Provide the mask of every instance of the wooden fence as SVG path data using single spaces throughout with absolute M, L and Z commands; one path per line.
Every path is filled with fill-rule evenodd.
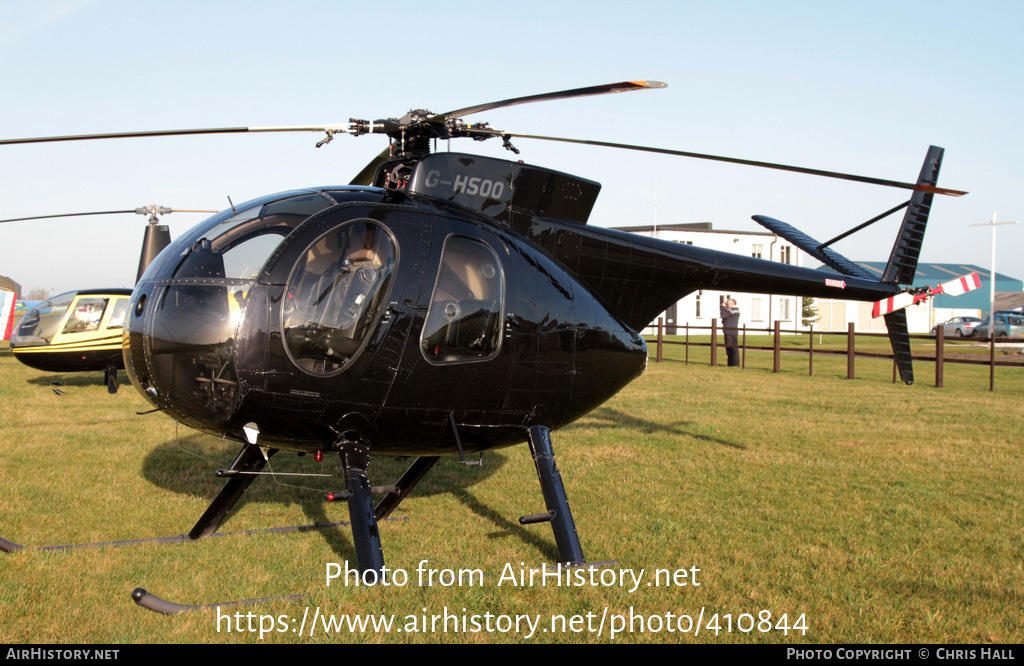
M 847 379 L 855 379 L 855 358 L 860 357 L 869 358 L 894 359 L 891 353 L 856 351 L 856 341 L 858 337 L 877 337 L 888 338 L 888 333 L 873 333 L 855 332 L 853 323 L 849 324 L 846 331 L 818 331 L 811 327 L 807 330 L 790 330 L 781 328 L 780 322 L 776 321 L 773 328 L 758 329 L 745 326 L 737 330 L 741 361 L 741 367 L 745 366 L 747 350 L 771 351 L 773 356 L 773 372 L 780 373 L 782 353 L 806 353 L 808 358 L 808 374 L 813 375 L 814 355 L 845 355 L 847 359 Z M 1024 360 L 1019 361 L 997 360 L 995 352 L 997 345 L 1006 342 L 1018 343 L 1022 341 L 1002 338 L 997 341 L 990 338 L 988 359 L 955 357 L 946 355 L 943 329 L 939 326 L 936 337 L 928 335 L 910 335 L 911 339 L 935 340 L 935 356 L 912 355 L 912 359 L 935 362 L 935 387 L 940 388 L 944 387 L 944 365 L 948 363 L 987 365 L 990 369 L 990 391 L 994 390 L 994 372 L 996 367 L 1024 367 Z M 689 347 L 710 347 L 710 366 L 718 365 L 718 349 L 726 345 L 719 340 L 719 332 L 724 330 L 715 319 L 710 326 L 675 325 L 676 331 L 683 331 L 684 340 L 665 340 L 663 318 L 658 318 L 657 326 L 655 362 L 662 362 L 664 345 L 682 345 L 686 348 L 684 362 L 689 363 Z M 814 338 L 815 334 L 846 336 L 846 350 L 814 349 Z M 808 335 L 808 346 L 802 349 L 782 348 L 781 342 L 783 333 Z M 758 334 L 770 334 L 774 337 L 772 346 L 747 345 L 747 333 Z M 710 341 L 690 341 L 691 333 L 710 336 Z M 893 360 L 892 382 L 896 382 L 899 376 Z

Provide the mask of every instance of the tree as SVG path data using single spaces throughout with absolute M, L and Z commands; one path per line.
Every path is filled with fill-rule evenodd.
M 34 288 L 27 294 L 26 300 L 47 300 L 50 296 L 50 291 L 46 289 L 42 288 Z
M 802 310 L 801 321 L 804 326 L 811 326 L 817 321 L 819 317 L 814 298 L 810 297 L 802 297 Z

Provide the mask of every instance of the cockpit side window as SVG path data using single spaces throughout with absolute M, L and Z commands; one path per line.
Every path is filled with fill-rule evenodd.
M 75 303 L 73 311 L 62 332 L 67 333 L 78 333 L 98 330 L 108 299 L 98 297 L 80 297 Z
M 490 247 L 480 241 L 453 236 L 446 240 L 439 270 L 421 338 L 421 349 L 427 360 L 436 364 L 486 360 L 496 356 L 500 345 L 504 290 L 503 275 L 498 257 Z
M 319 238 L 305 251 L 289 277 L 282 318 L 286 348 L 295 364 L 311 374 L 328 375 L 341 371 L 361 349 L 380 314 L 393 277 L 397 253 L 393 239 L 385 228 L 370 220 L 361 220 L 345 224 L 330 231 Z

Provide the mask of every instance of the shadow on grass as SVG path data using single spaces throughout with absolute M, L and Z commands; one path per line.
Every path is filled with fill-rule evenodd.
M 280 475 L 256 479 L 232 510 L 220 531 L 231 531 L 231 517 L 246 512 L 259 512 L 267 503 L 298 504 L 310 523 L 331 523 L 350 519 L 345 501 L 330 503 L 325 498 L 326 492 L 345 490 L 342 468 L 338 459 L 316 463 L 312 455 L 300 456 L 283 451 L 270 460 L 264 471 L 273 471 Z M 228 467 L 240 447 L 239 443 L 195 433 L 160 444 L 146 456 L 142 468 L 143 477 L 158 487 L 212 501 L 225 482 L 215 476 L 215 469 Z M 506 455 L 496 452 L 487 454 L 483 466 L 462 466 L 452 457 L 442 458 L 411 493 L 409 497 L 420 497 L 451 493 L 461 500 L 466 488 L 488 479 L 506 463 Z M 368 471 L 372 485 L 393 484 L 415 459 L 372 457 Z M 341 558 L 354 559 L 356 554 L 347 528 L 319 530 L 332 551 Z M 285 474 L 330 475 L 326 476 L 282 476 Z M 189 531 L 193 522 L 182 527 Z M 199 520 L 201 510 L 193 518 Z
M 544 536 L 512 520 L 484 504 L 462 488 L 452 489 L 452 495 L 473 512 L 496 526 L 498 530 L 487 534 L 487 539 L 498 539 L 511 536 L 535 548 L 542 553 L 544 557 L 551 562 L 559 562 L 560 558 L 552 533 L 548 530 Z M 537 502 L 543 505 L 543 500 L 540 496 L 539 487 Z
M 595 428 L 602 429 L 619 428 L 638 431 L 644 434 L 664 433 L 683 436 L 698 440 L 741 450 L 746 450 L 745 446 L 739 443 L 703 434 L 697 431 L 699 427 L 691 421 L 680 421 L 664 424 L 639 418 L 621 411 L 606 407 L 601 407 L 587 414 L 583 423 L 573 423 L 562 430 L 566 431 L 578 428 Z
M 100 371 L 87 371 L 49 374 L 33 377 L 25 381 L 29 384 L 47 387 L 53 386 L 70 387 L 105 386 L 104 372 Z M 118 385 L 122 389 L 134 390 L 129 381 L 126 371 L 118 371 Z

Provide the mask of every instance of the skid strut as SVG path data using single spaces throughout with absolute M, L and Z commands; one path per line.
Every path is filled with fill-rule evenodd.
M 371 488 L 366 470 L 369 462 L 369 447 L 361 443 L 347 443 L 341 446 L 340 455 L 343 466 L 354 546 L 356 551 L 357 568 L 363 578 L 368 584 L 377 582 L 383 574 L 384 560 L 377 519 L 374 511 Z M 367 576 L 371 570 L 375 573 L 366 581 Z
M 561 563 L 584 564 L 585 560 L 562 480 L 555 463 L 549 428 L 542 426 L 534 426 L 528 429 L 528 442 L 535 464 L 548 513 L 519 518 L 521 524 L 550 521 L 553 531 Z
M 229 512 L 244 494 L 257 475 L 244 473 L 236 475 L 230 475 L 228 480 L 189 533 L 190 539 L 197 540 L 209 536 L 215 532 L 225 520 Z M 278 449 L 266 449 L 266 456 L 260 447 L 252 444 L 245 444 L 229 467 L 229 472 L 260 472 L 271 455 L 277 454 Z
M 415 460 L 394 485 L 395 491 L 388 494 L 378 502 L 375 508 L 375 515 L 377 520 L 382 520 L 388 517 L 397 507 L 439 459 L 439 457 L 421 456 Z

